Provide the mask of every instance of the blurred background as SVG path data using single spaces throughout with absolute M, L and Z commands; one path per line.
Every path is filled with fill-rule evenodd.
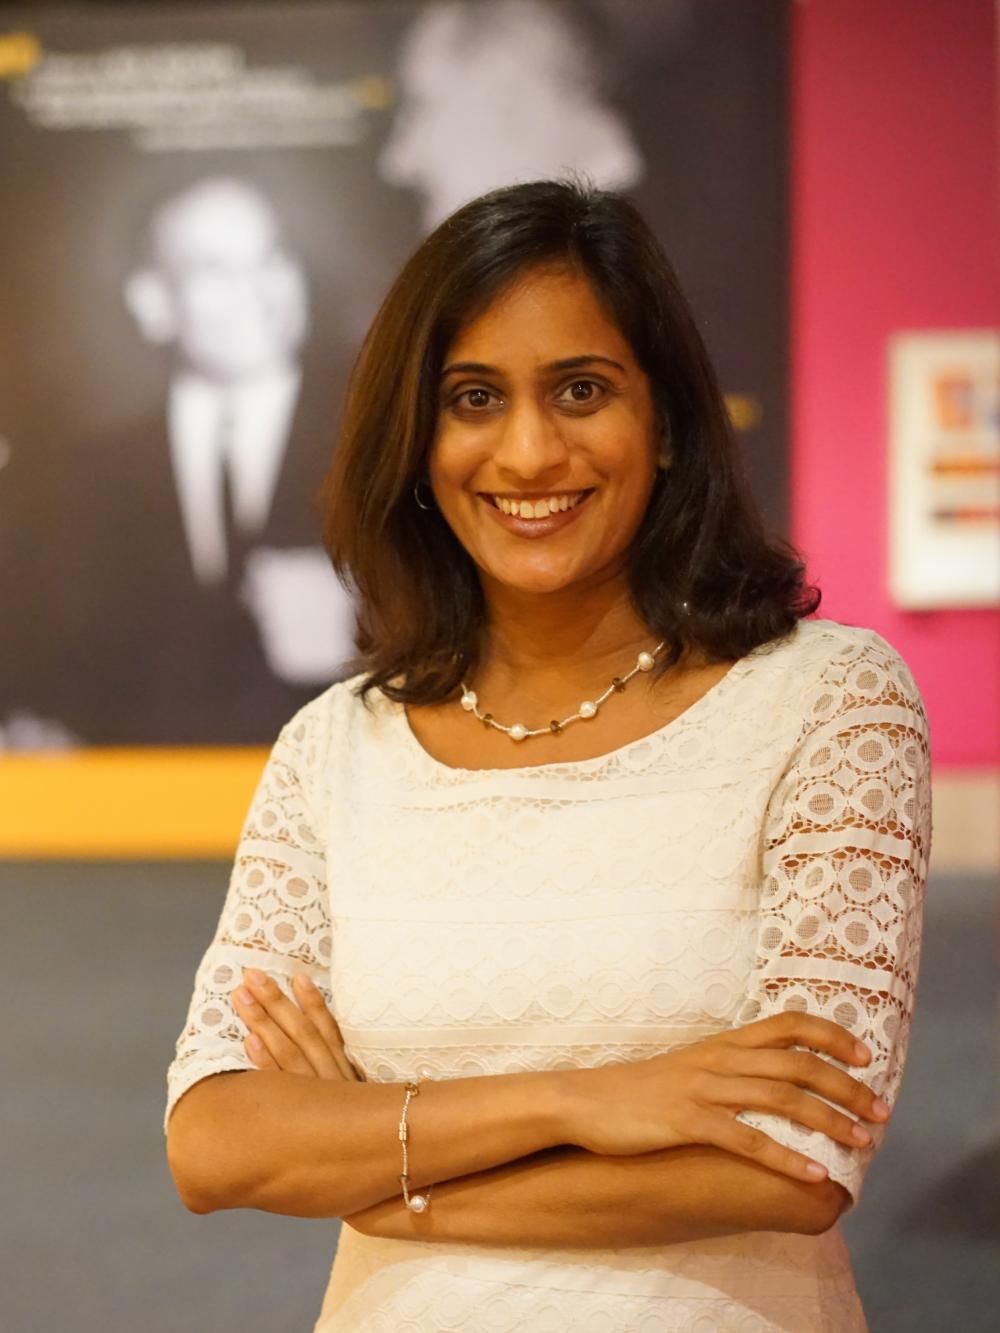
M 334 0 L 323 3 L 133 3 L 0 4 L 0 901 L 5 931 L 6 1012 L 0 1039 L 0 1329 L 293 1331 L 312 1327 L 335 1246 L 336 1224 L 240 1213 L 192 1217 L 176 1199 L 162 1150 L 164 1078 L 198 963 L 222 905 L 232 851 L 268 746 L 291 713 L 341 675 L 351 652 L 351 606 L 320 549 L 314 496 L 334 443 L 347 372 L 389 282 L 420 238 L 461 202 L 497 185 L 575 170 L 633 197 L 659 234 L 696 309 L 768 524 L 796 542 L 824 596 L 819 615 L 877 629 L 908 661 L 929 709 L 934 763 L 934 835 L 916 1023 L 898 1114 L 845 1229 L 872 1331 L 996 1328 L 1000 1175 L 995 1097 L 1000 816 L 1000 531 L 996 15 L 992 0 Z

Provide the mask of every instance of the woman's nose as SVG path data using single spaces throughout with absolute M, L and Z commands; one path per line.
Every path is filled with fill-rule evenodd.
M 556 425 L 535 407 L 525 406 L 508 412 L 503 421 L 501 438 L 494 454 L 494 463 L 502 471 L 523 480 L 532 480 L 554 470 L 564 464 L 568 455 L 566 443 Z

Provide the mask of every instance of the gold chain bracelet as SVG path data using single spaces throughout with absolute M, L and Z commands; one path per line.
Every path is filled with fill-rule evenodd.
M 402 1172 L 400 1178 L 403 1198 L 406 1206 L 411 1212 L 422 1213 L 429 1207 L 433 1185 L 428 1187 L 425 1193 L 409 1194 L 408 1135 L 407 1114 L 411 1100 L 420 1092 L 418 1083 L 412 1081 L 405 1084 L 405 1096 L 398 1131 L 402 1152 Z

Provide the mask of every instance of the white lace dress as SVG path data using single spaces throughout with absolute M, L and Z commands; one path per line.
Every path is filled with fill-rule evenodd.
M 651 735 L 595 759 L 505 770 L 468 771 L 444 766 L 420 747 L 401 708 L 379 695 L 367 710 L 343 681 L 298 712 L 276 742 L 245 825 L 217 932 L 198 971 L 190 1010 L 169 1075 L 169 1110 L 184 1090 L 213 1072 L 251 1068 L 228 996 L 245 964 L 263 968 L 285 986 L 293 972 L 305 969 L 323 990 L 344 1034 L 349 1056 L 370 1080 L 439 1079 L 640 1059 L 791 1007 L 843 1024 L 874 1049 L 862 1077 L 892 1105 L 900 1083 L 913 1008 L 931 827 L 927 718 L 908 666 L 877 632 L 810 619 L 785 638 L 749 653 L 683 715 Z M 731 1333 L 855 1333 L 866 1328 L 839 1225 L 820 1236 L 760 1232 L 691 1243 L 600 1251 L 509 1249 L 367 1238 L 344 1226 L 316 1331 L 363 1333 Z M 852 1150 L 776 1116 L 743 1112 L 742 1118 L 825 1163 L 856 1201 L 873 1149 Z

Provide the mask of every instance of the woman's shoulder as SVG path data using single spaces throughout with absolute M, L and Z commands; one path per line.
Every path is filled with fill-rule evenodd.
M 294 759 L 297 770 L 301 772 L 320 771 L 326 767 L 333 751 L 349 748 L 372 729 L 384 725 L 390 706 L 388 700 L 376 688 L 363 697 L 361 688 L 365 680 L 365 673 L 359 673 L 334 683 L 301 707 L 282 728 L 275 746 L 276 751 L 283 751 Z
M 814 661 L 818 664 L 866 663 L 894 668 L 912 678 L 909 668 L 898 649 L 876 629 L 823 618 L 810 618 L 799 621 L 791 638 L 803 660 Z
M 895 705 L 925 715 L 922 697 L 909 665 L 900 652 L 888 639 L 872 628 L 839 622 L 831 619 L 810 618 L 800 620 L 787 637 L 763 648 L 777 653 L 789 667 L 788 677 L 811 705 L 825 712 L 832 708 L 862 705 L 866 701 Z

